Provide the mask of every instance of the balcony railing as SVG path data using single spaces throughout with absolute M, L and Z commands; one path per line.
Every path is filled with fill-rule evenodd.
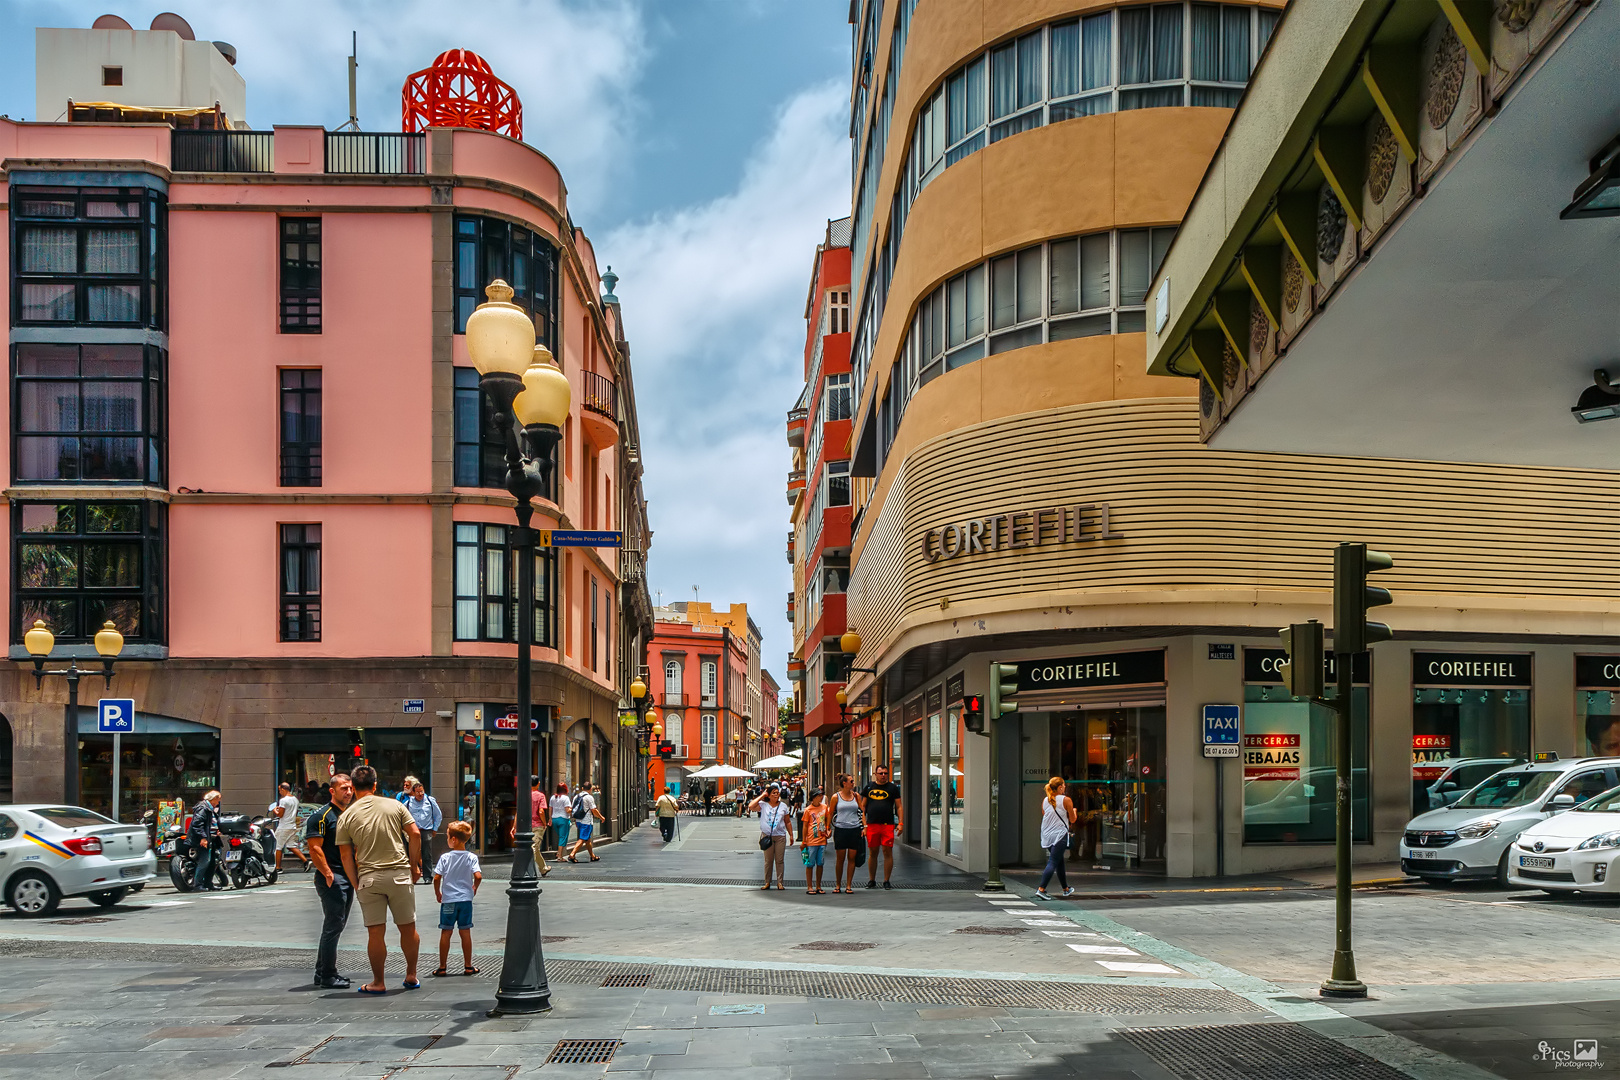
M 618 418 L 616 386 L 612 380 L 599 374 L 587 371 L 583 373 L 583 407 L 617 422 Z
M 274 132 L 238 131 L 213 131 L 176 129 L 171 134 L 171 168 L 177 172 L 269 173 L 274 171 Z
M 662 695 L 663 705 L 667 707 L 679 707 L 684 705 L 684 694 L 681 692 L 671 692 L 667 691 Z
M 418 175 L 425 173 L 426 154 L 425 133 L 328 132 L 325 138 L 325 172 L 341 174 Z

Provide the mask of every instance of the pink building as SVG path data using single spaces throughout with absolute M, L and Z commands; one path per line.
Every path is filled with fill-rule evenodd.
M 56 657 L 94 655 L 88 638 L 111 619 L 127 640 L 110 693 L 86 680 L 79 734 L 84 802 L 108 806 L 111 740 L 94 734 L 97 696 L 134 697 L 138 730 L 123 740 L 122 817 L 219 785 L 228 808 L 262 808 L 281 779 L 308 799 L 330 773 L 367 759 L 392 791 L 407 772 L 421 777 L 449 814 L 474 820 L 480 847 L 505 847 L 515 762 L 513 513 L 498 441 L 461 333 L 490 278 L 507 279 L 574 388 L 551 497 L 537 502 L 536 528 L 623 530 L 625 548 L 545 550 L 539 558 L 534 694 L 541 731 L 536 772 L 548 783 L 600 783 L 609 819 L 629 820 L 642 798 L 641 756 L 618 722 L 652 622 L 642 569 L 647 533 L 628 349 L 611 273 L 600 276 L 591 243 L 570 221 L 564 180 L 544 153 L 495 131 L 435 127 L 421 133 L 337 133 L 306 125 L 253 131 L 215 102 L 184 100 L 193 85 L 229 98 L 235 50 L 194 41 L 182 30 L 41 30 L 39 115 L 64 122 L 0 122 L 0 167 L 6 180 L 12 383 L 7 453 L 11 659 L 24 659 L 22 632 L 40 618 L 57 634 Z M 60 795 L 65 688 L 53 679 L 40 692 L 21 664 L 0 677 L 0 801 Z M 185 64 L 171 80 L 141 65 Z

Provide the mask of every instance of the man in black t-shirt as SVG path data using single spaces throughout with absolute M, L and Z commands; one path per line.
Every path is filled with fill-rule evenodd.
M 890 773 L 887 766 L 879 765 L 874 769 L 875 781 L 868 784 L 859 792 L 866 823 L 866 840 L 869 851 L 869 880 L 866 889 L 876 888 L 878 853 L 883 852 L 885 859 L 883 889 L 889 889 L 894 860 L 894 845 L 895 835 L 902 822 L 900 786 L 889 780 Z
M 350 981 L 336 972 L 337 944 L 350 912 L 354 896 L 352 884 L 347 878 L 336 840 L 336 832 L 340 814 L 354 800 L 352 782 L 347 774 L 339 773 L 332 777 L 330 783 L 330 800 L 309 818 L 306 827 L 306 841 L 314 871 L 314 884 L 323 909 L 323 926 L 319 941 L 315 969 L 315 984 L 324 988 L 339 989 L 348 988 Z

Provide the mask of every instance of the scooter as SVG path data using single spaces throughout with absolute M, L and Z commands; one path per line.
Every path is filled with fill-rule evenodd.
M 272 828 L 266 824 L 269 819 L 262 817 L 250 819 L 244 814 L 232 814 L 220 815 L 219 825 L 226 872 L 237 889 L 244 889 L 256 883 L 274 884 L 279 874 L 274 865 L 275 842 Z
M 184 824 L 178 823 L 168 828 L 157 846 L 158 856 L 168 858 L 170 879 L 177 891 L 184 893 L 193 892 L 197 855 L 197 849 L 193 841 L 187 836 Z M 230 883 L 223 861 L 216 857 L 212 863 L 210 885 L 218 889 L 227 888 Z

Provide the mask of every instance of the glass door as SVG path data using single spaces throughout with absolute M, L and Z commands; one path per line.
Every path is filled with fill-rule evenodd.
M 946 761 L 943 755 L 941 714 L 935 713 L 927 717 L 926 724 L 928 745 L 927 788 L 928 809 L 927 846 L 936 850 L 943 850 L 943 807 L 942 798 L 944 790 L 943 780 Z
M 1166 832 L 1166 801 L 1164 777 L 1165 709 L 1161 706 L 1091 709 L 1054 719 L 1051 730 L 1053 763 L 1059 766 L 1079 815 L 1069 853 L 1072 861 L 1101 868 L 1164 871 Z

